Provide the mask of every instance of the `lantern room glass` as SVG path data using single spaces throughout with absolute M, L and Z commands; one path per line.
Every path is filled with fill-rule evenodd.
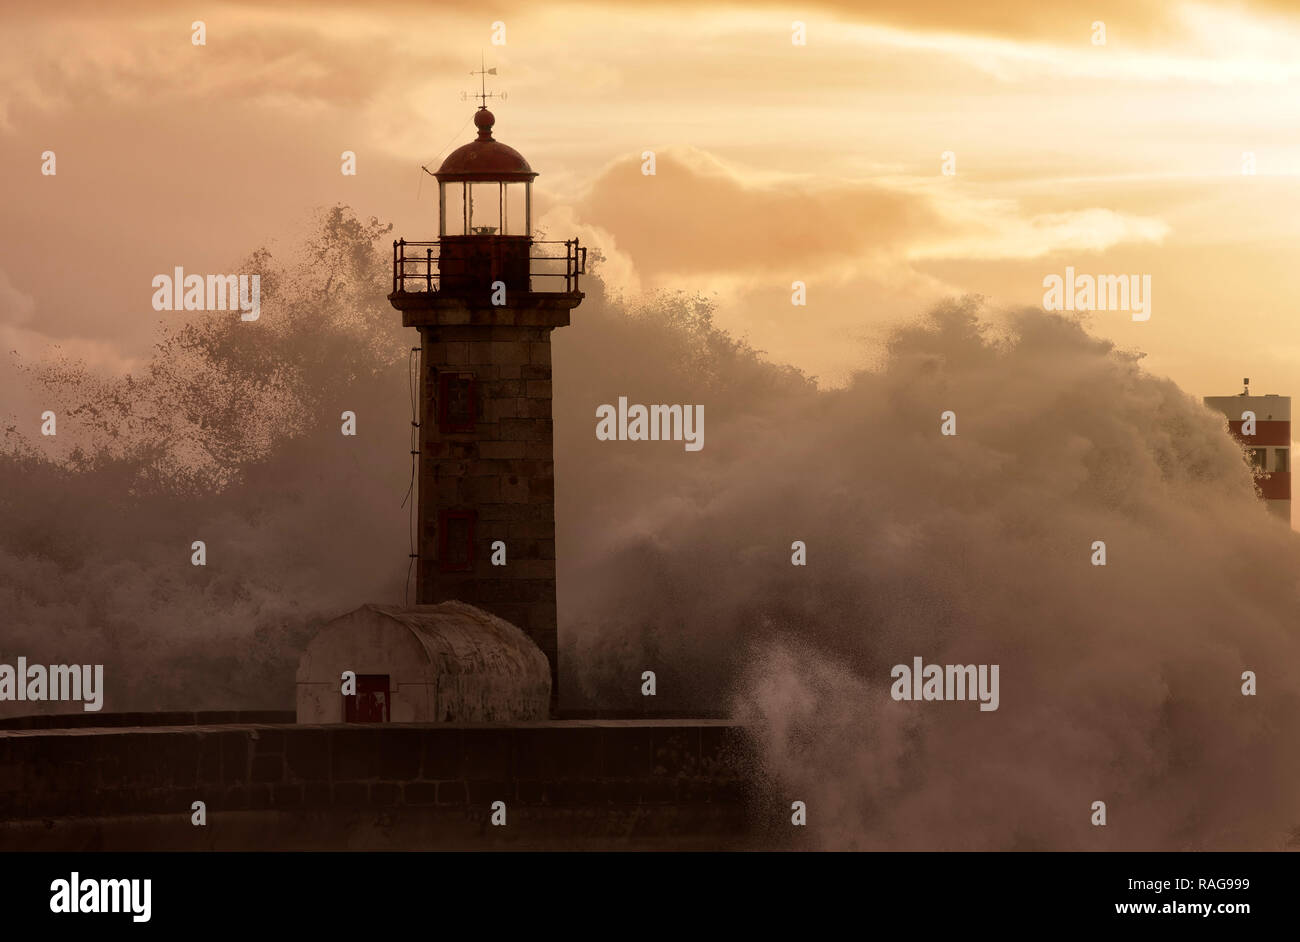
M 440 200 L 439 237 L 469 235 L 506 236 L 531 236 L 531 181 L 439 181 Z

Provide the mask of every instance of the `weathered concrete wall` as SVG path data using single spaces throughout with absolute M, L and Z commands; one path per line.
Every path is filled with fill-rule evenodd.
M 101 849 L 160 846 L 283 849 L 287 847 L 473 847 L 485 840 L 535 847 L 622 846 L 644 840 L 670 846 L 730 846 L 748 838 L 747 805 L 752 777 L 751 757 L 743 730 L 727 722 L 634 720 L 465 725 L 216 726 L 95 730 L 72 729 L 0 732 L 0 847 L 92 846 Z M 490 804 L 507 802 L 507 828 L 489 827 Z M 207 803 L 208 829 L 191 825 L 191 804 L 198 799 Z

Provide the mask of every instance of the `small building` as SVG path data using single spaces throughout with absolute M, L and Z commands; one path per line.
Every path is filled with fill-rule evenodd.
M 551 696 L 551 673 L 548 659 L 534 642 L 516 626 L 463 602 L 452 601 L 409 608 L 368 604 L 327 623 L 308 644 L 297 670 L 297 722 L 307 724 L 354 722 L 492 722 L 547 719 Z M 342 677 L 348 670 L 355 675 L 355 695 L 343 695 Z
M 1226 415 L 1230 434 L 1246 449 L 1253 465 L 1261 474 L 1256 481 L 1269 510 L 1289 523 L 1291 519 L 1291 488 L 1289 455 L 1291 442 L 1290 425 L 1291 397 L 1272 394 L 1251 396 L 1247 377 L 1243 392 L 1234 396 L 1204 397 L 1205 406 Z

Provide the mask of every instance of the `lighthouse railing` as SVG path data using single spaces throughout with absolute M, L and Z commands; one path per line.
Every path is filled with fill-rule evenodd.
M 461 236 L 456 238 L 422 242 L 395 240 L 393 244 L 393 294 L 453 292 L 464 290 L 467 281 L 476 285 L 486 277 L 489 283 L 498 279 L 517 283 L 526 277 L 531 293 L 579 294 L 580 276 L 586 274 L 587 249 L 576 240 L 530 240 L 525 245 L 511 237 Z

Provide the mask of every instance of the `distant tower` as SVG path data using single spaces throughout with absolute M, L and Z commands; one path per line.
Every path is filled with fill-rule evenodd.
M 1290 524 L 1291 487 L 1289 453 L 1291 441 L 1290 428 L 1291 397 L 1274 395 L 1252 396 L 1249 390 L 1249 379 L 1245 378 L 1243 392 L 1235 396 L 1205 397 L 1205 406 L 1226 415 L 1232 437 L 1246 448 L 1255 467 L 1267 474 L 1257 482 L 1269 509 Z M 1244 414 L 1253 412 L 1256 428 L 1253 435 L 1243 435 Z
M 531 186 L 536 174 L 521 154 L 493 138 L 494 117 L 484 97 L 474 117 L 477 139 L 452 151 L 435 174 L 439 189 L 439 228 L 436 242 L 394 242 L 392 305 L 403 314 L 403 325 L 419 329 L 420 347 L 417 604 L 464 601 L 517 625 L 537 644 L 550 662 L 553 709 L 558 697 L 551 362 L 550 331 L 570 324 L 570 312 L 583 300 L 578 277 L 585 272 L 585 251 L 576 241 L 543 242 L 532 239 Z M 504 553 L 506 565 L 492 564 Z

